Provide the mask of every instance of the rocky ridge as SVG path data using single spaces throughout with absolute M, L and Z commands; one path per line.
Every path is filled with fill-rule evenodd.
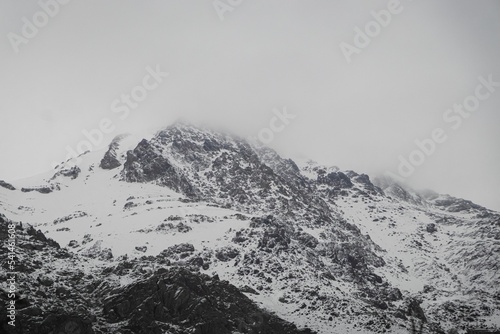
M 452 328 L 490 327 L 498 325 L 499 313 L 498 277 L 500 215 L 468 201 L 430 192 L 418 192 L 388 179 L 371 179 L 367 175 L 312 163 L 301 166 L 268 148 L 254 147 L 239 138 L 183 124 L 176 124 L 159 132 L 151 138 L 138 141 L 127 151 L 122 146 L 123 137 L 114 140 L 105 154 L 87 154 L 78 172 L 66 166 L 46 181 L 51 193 L 27 193 L 33 203 L 76 189 L 92 190 L 94 180 L 99 203 L 92 209 L 93 198 L 77 200 L 69 213 L 60 214 L 40 206 L 27 208 L 12 204 L 11 214 L 28 220 L 68 246 L 67 252 L 82 261 L 101 261 L 110 277 L 140 285 L 136 288 L 113 285 L 119 292 L 114 301 L 102 323 L 123 325 L 120 330 L 131 330 L 129 307 L 119 306 L 134 290 L 151 297 L 150 304 L 140 300 L 135 302 L 151 311 L 140 321 L 151 322 L 163 321 L 173 328 L 186 320 L 149 306 L 171 307 L 157 293 L 158 285 L 177 277 L 205 284 L 207 290 L 219 289 L 214 276 L 230 282 L 261 307 L 301 327 L 309 327 L 319 333 L 346 332 L 403 332 L 410 329 L 409 320 L 414 319 L 425 322 L 425 330 L 441 334 Z M 208 327 L 224 326 L 244 332 L 264 333 L 272 319 L 264 317 L 265 321 L 245 320 L 252 328 L 238 329 L 233 320 Z M 145 280 L 135 275 L 145 271 L 155 279 Z M 108 190 L 120 187 L 120 197 Z M 119 221 L 121 235 L 114 232 Z M 45 222 L 37 221 L 46 216 Z

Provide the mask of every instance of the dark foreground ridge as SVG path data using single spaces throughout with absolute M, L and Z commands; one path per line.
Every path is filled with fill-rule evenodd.
M 300 330 L 295 326 L 259 308 L 237 288 L 226 281 L 221 281 L 217 276 L 211 277 L 181 267 L 161 268 L 153 274 L 143 273 L 136 281 L 122 287 L 114 288 L 112 278 L 129 266 L 134 271 L 133 262 L 124 261 L 115 266 L 98 268 L 88 272 L 87 259 L 68 252 L 41 232 L 16 223 L 17 249 L 17 286 L 14 297 L 17 313 L 14 327 L 8 324 L 7 305 L 11 299 L 8 291 L 0 288 L 0 333 L 33 334 L 82 334 L 105 333 L 138 334 L 229 334 L 234 332 L 268 334 L 314 334 L 310 329 Z M 2 259 L 6 258 L 7 249 L 4 245 L 7 238 L 8 225 L 13 223 L 0 213 L 0 234 Z M 2 261 L 1 281 L 6 281 L 8 270 L 6 261 Z M 50 278 L 50 272 L 55 270 L 56 278 Z

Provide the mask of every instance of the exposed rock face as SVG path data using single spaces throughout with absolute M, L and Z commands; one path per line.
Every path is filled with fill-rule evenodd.
M 325 184 L 333 187 L 340 188 L 349 188 L 353 187 L 353 185 L 349 177 L 347 177 L 344 173 L 340 172 L 333 172 L 325 175 L 324 173 L 319 173 L 318 178 L 317 180 L 319 184 Z
M 433 204 L 439 207 L 443 207 L 446 210 L 452 212 L 459 212 L 468 211 L 472 209 L 479 210 L 485 210 L 485 208 L 474 203 L 468 200 L 453 197 L 448 195 L 444 195 L 444 196 L 437 198 L 433 200 Z
M 52 192 L 54 190 L 50 187 L 41 186 L 43 187 L 29 188 L 21 188 L 21 191 L 24 192 L 29 192 L 36 191 L 43 194 L 48 194 Z
M 16 188 L 10 184 L 2 180 L 0 180 L 0 187 L 1 187 L 11 190 L 16 190 Z
M 62 176 L 67 177 L 72 179 L 76 179 L 79 175 L 81 173 L 81 169 L 77 166 L 74 166 L 69 168 L 61 170 L 55 174 L 54 175 L 52 178 L 52 180 L 57 178 L 58 176 Z
M 185 244 L 180 244 L 172 246 L 166 249 L 159 254 L 160 257 L 170 258 L 181 259 L 185 258 L 194 252 L 195 250 L 194 246 L 192 244 L 184 243 Z
M 325 216 L 329 215 L 326 204 L 318 198 L 311 195 L 312 189 L 310 184 L 300 173 L 297 166 L 292 162 L 281 158 L 274 152 L 262 149 L 258 152 L 242 139 L 211 132 L 205 132 L 190 126 L 178 124 L 161 131 L 149 141 L 145 140 L 141 141 L 134 150 L 129 152 L 122 174 L 124 180 L 130 182 L 152 182 L 163 185 L 180 192 L 192 198 L 214 201 L 220 204 L 238 207 L 245 211 L 249 210 L 276 211 L 286 213 L 299 210 L 322 211 Z
M 427 322 L 427 319 L 422 308 L 420 307 L 421 301 L 420 301 L 413 299 L 409 302 L 407 309 L 407 314 L 408 316 L 412 316 L 417 318 L 424 322 Z
M 113 259 L 113 255 L 111 249 L 107 248 L 104 248 L 101 246 L 102 242 L 101 240 L 98 240 L 88 249 L 84 252 L 83 251 L 82 255 L 93 258 L 99 259 L 104 261 Z
M 120 323 L 119 327 L 122 332 L 139 334 L 160 333 L 168 332 L 173 333 L 230 334 L 236 331 L 244 332 L 255 328 L 258 333 L 280 334 L 307 333 L 313 333 L 308 330 L 299 331 L 295 326 L 259 309 L 245 296 L 236 288 L 227 282 L 218 280 L 204 275 L 196 275 L 184 269 L 178 269 L 160 271 L 148 279 L 115 291 L 115 295 L 105 300 L 103 314 L 110 323 Z M 175 330 L 179 327 L 185 328 L 182 332 Z M 256 324 L 251 322 L 257 318 Z
M 356 175 L 356 176 L 352 178 L 357 182 L 363 185 L 364 189 L 364 190 L 373 195 L 384 194 L 382 190 L 378 187 L 373 184 L 370 179 L 368 175 L 364 174 Z
M 58 243 L 51 239 L 45 237 L 45 235 L 39 230 L 37 230 L 31 226 L 26 227 L 26 235 L 31 236 L 31 240 L 36 241 L 40 241 L 42 244 L 45 243 L 54 248 L 59 249 L 60 247 Z
M 431 223 L 426 225 L 426 231 L 430 233 L 436 232 L 437 230 L 436 225 L 433 223 Z
M 122 140 L 128 136 L 129 135 L 121 135 L 116 137 L 115 137 L 110 144 L 107 151 L 106 152 L 100 163 L 100 168 L 110 170 L 118 167 L 121 166 L 121 162 L 119 161 L 118 154 L 118 148 L 119 150 L 121 140 Z
M 83 287 L 74 278 L 78 271 L 72 264 L 73 256 L 65 250 L 60 248 L 56 242 L 48 238 L 41 232 L 29 226 L 27 228 L 18 223 L 12 222 L 0 213 L 0 239 L 1 243 L 0 254 L 5 257 L 8 251 L 5 241 L 8 237 L 8 225 L 15 225 L 16 243 L 15 271 L 16 275 L 16 287 L 13 291 L 9 286 L 8 291 L 0 289 L 0 313 L 2 317 L 0 321 L 0 332 L 20 334 L 31 333 L 37 334 L 48 333 L 72 333 L 93 334 L 90 317 L 86 311 L 80 293 L 66 288 L 66 284 L 81 288 Z M 53 275 L 51 266 L 54 261 L 74 270 L 66 281 L 62 272 L 57 272 L 64 281 L 59 280 L 55 281 L 47 275 Z M 4 316 L 7 312 L 6 307 L 11 300 L 15 300 L 16 309 L 15 328 L 7 323 L 12 320 Z M 11 271 L 6 261 L 2 261 L 2 269 L 0 276 L 3 282 L 10 277 L 6 273 Z M 11 298 L 12 292 L 15 293 L 15 299 Z
M 296 326 L 260 309 L 234 286 L 224 281 L 178 267 L 161 268 L 155 273 L 143 269 L 145 264 L 154 267 L 156 260 L 152 258 L 130 261 L 124 260 L 115 265 L 105 258 L 103 263 L 91 266 L 79 255 L 69 253 L 39 231 L 11 221 L 0 213 L 0 254 L 6 255 L 6 241 L 8 237 L 8 224 L 15 225 L 18 242 L 16 256 L 17 285 L 14 299 L 9 296 L 11 291 L 0 290 L 0 314 L 7 314 L 6 304 L 15 299 L 16 311 L 15 327 L 8 324 L 9 319 L 4 316 L 0 319 L 0 333 L 33 334 L 61 333 L 70 334 L 118 333 L 139 334 L 162 333 L 180 334 L 197 333 L 202 334 L 239 333 L 314 334 L 310 329 L 299 330 Z M 192 245 L 184 244 L 170 249 L 162 256 L 170 256 L 195 251 Z M 115 276 L 128 276 L 132 283 L 121 288 Z M 80 270 L 82 263 L 86 263 L 86 274 Z M 6 275 L 4 270 L 0 276 L 5 281 Z M 54 263 L 57 269 L 54 274 Z
M 124 165 L 123 176 L 124 180 L 131 182 L 149 182 L 154 181 L 159 184 L 163 185 L 185 194 L 190 197 L 195 198 L 198 196 L 198 192 L 182 173 L 170 163 L 168 159 L 161 155 L 161 149 L 144 139 L 137 146 L 133 151 L 127 152 L 127 159 Z
M 236 257 L 240 255 L 240 253 L 237 249 L 230 247 L 226 247 L 216 251 L 216 257 L 219 261 L 226 262 L 236 258 Z
M 265 147 L 260 147 L 255 149 L 262 163 L 268 166 L 272 169 L 274 173 L 282 178 L 288 183 L 293 185 L 297 189 L 311 189 L 309 184 L 306 179 L 301 173 L 300 169 L 293 160 L 289 159 L 283 159 L 273 150 L 269 148 Z

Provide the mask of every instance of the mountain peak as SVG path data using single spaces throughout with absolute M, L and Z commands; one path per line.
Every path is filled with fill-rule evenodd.
M 461 319 L 494 319 L 498 305 L 499 254 L 495 251 L 498 247 L 500 215 L 465 200 L 429 192 L 419 192 L 388 178 L 371 178 L 365 174 L 310 162 L 298 165 L 267 147 L 255 147 L 237 137 L 185 122 L 177 122 L 149 136 L 116 136 L 105 152 L 95 151 L 81 156 L 81 163 L 71 168 L 61 169 L 36 186 L 23 186 L 20 191 L 0 182 L 0 200 L 6 213 L 41 228 L 59 244 L 65 245 L 74 267 L 92 257 L 97 268 L 88 271 L 100 279 L 92 284 L 106 291 L 120 291 L 110 307 L 128 308 L 123 298 L 133 297 L 135 306 L 127 310 L 142 309 L 141 313 L 150 318 L 152 308 L 143 307 L 160 280 L 148 279 L 155 268 L 175 272 L 181 267 L 194 273 L 212 273 L 213 278 L 206 277 L 207 282 L 218 281 L 219 276 L 247 293 L 253 301 L 263 303 L 286 320 L 307 325 L 319 333 L 350 332 L 362 327 L 367 333 L 379 332 L 381 328 L 395 328 L 394 334 L 406 326 L 406 317 L 417 315 L 435 328 L 447 328 Z M 29 230 L 41 242 L 22 250 L 46 252 L 43 233 Z M 138 289 L 145 278 L 151 285 L 145 296 L 130 291 Z M 40 272 L 23 274 L 25 283 L 36 280 Z M 107 309 L 108 320 L 97 316 L 99 322 L 117 319 L 114 311 Z M 166 318 L 160 316 L 155 323 L 164 323 Z M 122 287 L 123 282 L 133 282 L 127 287 Z

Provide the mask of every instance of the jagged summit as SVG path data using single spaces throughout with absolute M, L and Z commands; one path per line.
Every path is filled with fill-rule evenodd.
M 337 166 L 323 166 L 311 160 L 296 162 L 290 159 L 283 159 L 273 150 L 264 146 L 256 146 L 246 140 L 235 135 L 194 124 L 184 119 L 180 119 L 146 137 L 129 133 L 117 135 L 111 142 L 103 155 L 99 157 L 98 168 L 119 171 L 121 180 L 129 182 L 151 182 L 164 185 L 193 198 L 203 199 L 208 197 L 212 199 L 220 186 L 224 186 L 224 192 L 231 190 L 231 198 L 243 203 L 254 200 L 260 201 L 273 190 L 280 189 L 280 194 L 273 193 L 273 203 L 281 197 L 286 199 L 293 193 L 310 193 L 309 183 L 318 181 L 323 184 L 335 185 L 328 194 L 346 192 L 341 189 L 350 188 L 351 179 L 360 181 L 369 192 L 382 194 L 417 205 L 433 205 L 452 211 L 458 211 L 471 209 L 482 210 L 486 209 L 470 201 L 446 195 L 440 195 L 432 191 L 418 191 L 387 176 L 377 176 L 371 181 L 367 175 L 349 171 L 341 171 Z M 59 176 L 75 177 L 82 165 L 96 158 L 85 159 L 91 152 L 83 152 L 75 161 L 71 159 L 56 167 L 56 173 L 45 178 L 54 180 Z M 257 182 L 264 188 L 257 194 L 248 193 L 248 189 L 255 189 Z M 250 170 L 253 171 L 250 180 L 244 180 Z M 217 173 L 225 176 L 223 183 Z M 57 185 L 52 184 L 48 188 L 57 189 Z M 272 172 L 266 175 L 266 166 Z M 277 177 L 272 180 L 268 178 L 272 174 Z M 260 170 L 260 176 L 256 175 L 256 170 Z M 6 186 L 15 187 L 5 182 Z M 294 202 L 294 206 L 301 204 Z M 92 161 L 93 168 L 96 164 Z M 293 190 L 288 188 L 293 185 Z

